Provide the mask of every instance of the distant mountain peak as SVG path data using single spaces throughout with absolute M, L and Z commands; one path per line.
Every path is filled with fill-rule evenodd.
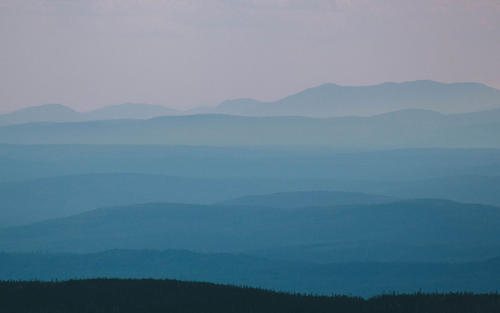
M 214 111 L 218 113 L 258 116 L 305 116 L 309 117 L 360 116 L 368 116 L 409 109 L 418 109 L 434 111 L 449 114 L 488 110 L 500 108 L 500 90 L 495 89 L 479 83 L 445 83 L 429 80 L 416 80 L 404 82 L 386 82 L 378 85 L 358 86 L 344 86 L 332 83 L 327 83 L 306 89 L 273 102 L 260 102 L 255 100 L 243 99 L 222 102 Z
M 18 110 L 8 113 L 7 114 L 19 112 L 24 111 L 29 111 L 52 110 L 69 111 L 77 113 L 76 112 L 76 111 L 69 107 L 62 104 L 54 103 L 49 103 L 47 104 L 43 104 L 29 107 Z
M 54 122 L 77 121 L 80 114 L 69 107 L 59 104 L 43 104 L 41 105 L 29 107 L 14 111 L 0 116 L 0 125 L 6 125 L 33 122 Z
M 147 119 L 158 116 L 173 115 L 178 111 L 159 105 L 136 103 L 124 103 L 120 104 L 107 106 L 88 112 L 78 112 L 67 106 L 60 104 L 44 104 L 25 108 L 2 115 L 0 115 L 0 125 L 8 125 L 35 122 L 71 122 L 97 120 L 132 119 Z

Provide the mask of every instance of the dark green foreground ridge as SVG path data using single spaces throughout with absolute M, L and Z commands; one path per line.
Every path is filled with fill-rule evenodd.
M 78 313 L 82 312 L 103 313 L 144 313 L 167 312 L 171 313 L 232 312 L 238 313 L 253 312 L 288 312 L 300 312 L 309 313 L 313 312 L 374 313 L 435 313 L 479 313 L 500 312 L 500 294 L 478 294 L 460 293 L 438 294 L 386 295 L 365 299 L 357 297 L 339 296 L 328 297 L 280 293 L 258 289 L 204 283 L 184 282 L 173 280 L 154 280 L 150 279 L 132 280 L 108 279 L 94 279 L 57 282 L 0 282 L 0 312 L 18 313 Z

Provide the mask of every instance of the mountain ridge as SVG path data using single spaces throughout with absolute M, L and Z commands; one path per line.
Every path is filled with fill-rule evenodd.
M 166 115 L 219 114 L 254 116 L 298 116 L 321 117 L 348 116 L 368 116 L 406 109 L 423 109 L 436 111 L 447 114 L 476 112 L 500 108 L 500 90 L 480 83 L 469 82 L 451 83 L 445 83 L 428 80 L 419 80 L 398 83 L 388 82 L 374 85 L 362 86 L 350 86 L 327 83 L 317 86 L 308 88 L 293 94 L 283 97 L 275 101 L 262 101 L 250 98 L 238 98 L 225 100 L 214 107 L 201 107 L 189 110 L 175 110 L 165 106 L 136 103 L 125 103 L 117 105 L 110 105 L 86 112 L 78 112 L 66 106 L 59 105 L 59 111 L 50 110 L 50 105 L 34 106 L 0 115 L 0 125 L 5 125 L 40 121 L 55 122 L 64 122 L 128 118 L 137 119 L 143 119 Z M 36 111 L 44 117 L 30 115 L 30 111 Z M 55 115 L 50 118 L 50 112 Z
M 263 207 L 156 203 L 102 208 L 71 216 L 23 226 L 0 229 L 0 251 L 9 252 L 34 251 L 61 252 L 94 252 L 112 249 L 185 249 L 200 252 L 244 252 L 275 259 L 300 260 L 315 260 L 318 264 L 342 261 L 470 261 L 495 257 L 494 251 L 498 251 L 500 236 L 500 208 L 486 205 L 467 204 L 444 200 L 405 200 L 383 204 L 287 209 Z M 301 247 L 297 257 L 287 247 Z M 312 251 L 310 245 L 317 246 Z
M 0 126 L 4 126 L 29 123 L 42 122 L 81 122 L 98 120 L 133 119 L 149 119 L 157 116 L 168 115 L 176 115 L 178 111 L 164 106 L 139 103 L 123 103 L 121 104 L 105 106 L 91 111 L 77 111 L 68 106 L 61 104 L 44 104 L 25 108 L 17 110 L 0 115 Z
M 316 118 L 296 116 L 277 116 L 255 117 L 237 115 L 209 114 L 158 117 L 147 120 L 117 120 L 37 124 L 33 123 L 3 126 L 0 133 L 0 143 L 11 144 L 152 144 L 187 145 L 226 146 L 328 146 L 343 149 L 384 149 L 407 148 L 499 148 L 500 144 L 497 137 L 500 130 L 500 108 L 490 111 L 462 114 L 453 114 L 447 115 L 419 110 L 407 110 L 366 117 L 344 117 Z
M 223 102 L 211 112 L 258 116 L 268 115 L 272 116 L 285 115 L 293 115 L 318 117 L 358 115 L 363 116 L 374 115 L 404 109 L 428 109 L 444 113 L 464 113 L 492 109 L 500 107 L 500 90 L 488 86 L 480 83 L 469 82 L 457 83 L 444 83 L 428 80 L 419 80 L 399 83 L 388 82 L 376 85 L 362 86 L 345 86 L 331 83 L 327 83 L 314 87 L 308 88 L 299 92 L 274 101 L 264 102 L 252 99 L 235 99 L 230 102 Z

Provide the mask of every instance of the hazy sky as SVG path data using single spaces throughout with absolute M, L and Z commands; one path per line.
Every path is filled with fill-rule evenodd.
M 500 88 L 500 0 L 181 0 L 0 0 L 0 112 L 43 103 L 62 103 L 79 110 L 88 110 L 104 105 L 128 102 L 144 102 L 180 108 L 214 104 L 228 98 L 251 97 L 263 100 L 273 100 L 308 87 L 328 82 L 353 85 L 374 84 L 389 81 L 428 79 L 443 81 L 478 81 Z

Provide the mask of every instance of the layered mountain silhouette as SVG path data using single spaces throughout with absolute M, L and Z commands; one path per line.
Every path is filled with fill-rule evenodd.
M 383 204 L 304 208 L 299 209 L 240 206 L 169 204 L 148 204 L 95 210 L 70 217 L 0 230 L 0 251 L 95 252 L 113 249 L 183 249 L 208 252 L 246 252 L 275 259 L 298 260 L 313 260 L 324 263 L 342 261 L 399 261 L 414 262 L 483 260 L 497 255 L 500 237 L 500 209 L 496 207 L 439 200 L 409 200 Z
M 324 84 L 272 102 L 244 99 L 228 100 L 215 107 L 180 112 L 162 106 L 128 103 L 80 113 L 57 103 L 28 108 L 0 116 L 0 280 L 37 279 L 41 280 L 104 277 L 137 278 L 171 278 L 247 285 L 288 291 L 326 294 L 345 293 L 368 296 L 387 291 L 463 291 L 486 292 L 498 289 L 500 238 L 500 90 L 474 83 L 443 84 L 429 80 L 355 87 Z
M 75 214 L 101 207 L 151 202 L 174 202 L 208 204 L 215 202 L 242 205 L 279 207 L 320 206 L 350 204 L 377 203 L 385 199 L 381 194 L 393 198 L 437 198 L 500 206 L 500 149 L 413 149 L 343 153 L 325 149 L 279 148 L 162 146 L 112 145 L 0 145 L 0 199 L 0 227 L 19 225 Z
M 6 125 L 35 122 L 67 122 L 97 120 L 126 119 L 145 119 L 167 115 L 214 114 L 242 115 L 247 116 L 296 116 L 319 117 L 350 116 L 350 115 L 363 116 L 375 115 L 395 111 L 410 109 L 430 110 L 448 114 L 490 110 L 500 108 L 500 90 L 477 83 L 443 83 L 432 81 L 413 81 L 401 83 L 386 83 L 370 86 L 342 86 L 330 83 L 308 89 L 272 102 L 265 102 L 252 99 L 237 99 L 224 101 L 214 108 L 203 107 L 185 111 L 177 111 L 163 106 L 147 104 L 129 103 L 107 106 L 90 112 L 77 112 L 65 106 L 58 104 L 49 104 L 23 109 L 6 114 L 0 116 L 0 125 Z
M 500 130 L 500 110 L 479 113 L 463 114 L 444 115 L 439 113 L 419 110 L 407 110 L 368 117 L 311 118 L 301 117 L 250 117 L 223 115 L 202 115 L 161 117 L 148 120 L 122 120 L 67 123 L 36 123 L 8 126 L 0 128 L 0 143 L 19 144 L 172 144 L 222 146 L 266 145 L 283 146 L 327 146 L 339 149 L 366 149 L 440 147 L 467 148 L 500 148 L 498 137 Z
M 99 207 L 151 202 L 177 202 L 207 204 L 215 202 L 222 205 L 284 208 L 317 207 L 344 205 L 375 204 L 392 201 L 397 198 L 440 198 L 473 203 L 489 204 L 500 206 L 500 177 L 478 176 L 456 176 L 408 181 L 372 181 L 292 179 L 225 178 L 227 179 L 179 177 L 145 174 L 107 173 L 63 176 L 0 184 L 0 197 L 2 201 L 0 216 L 0 227 L 4 227 L 31 223 L 53 218 L 63 217 L 91 210 Z M 351 192 L 327 191 L 310 191 L 317 187 L 329 188 L 333 187 Z M 289 192 L 243 196 L 247 194 L 282 191 L 287 190 Z M 369 192 L 391 195 L 392 197 L 370 194 Z M 354 192 L 360 190 L 367 193 Z
M 69 216 L 102 207 L 151 202 L 175 202 L 207 204 L 255 192 L 270 192 L 283 190 L 308 189 L 307 181 L 302 184 L 284 180 L 226 179 L 192 178 L 142 174 L 109 173 L 107 174 L 96 174 L 76 175 L 46 178 L 30 181 L 0 184 L 0 197 L 2 201 L 0 213 L 0 227 L 25 224 L 53 218 Z M 323 206 L 345 204 L 380 203 L 393 200 L 389 197 L 359 193 L 305 191 L 296 193 L 292 192 L 277 194 L 282 202 L 278 207 L 299 206 Z M 243 198 L 232 201 L 237 203 L 257 205 L 267 205 L 275 206 L 276 195 L 267 196 L 263 195 L 260 201 L 249 202 L 249 198 Z M 296 202 L 297 198 L 304 198 L 303 202 Z
M 445 177 L 467 177 L 500 177 L 500 149 L 406 149 L 344 152 L 322 147 L 224 147 L 157 145 L 0 145 L 0 182 L 24 181 L 38 178 L 99 173 L 138 173 L 184 177 L 197 177 L 222 179 L 231 178 L 248 178 L 292 180 L 296 183 L 318 181 L 316 185 L 305 185 L 304 189 L 287 188 L 281 191 L 318 190 L 338 190 L 335 180 L 350 181 L 354 183 L 363 181 L 392 182 L 438 179 Z M 245 194 L 269 193 L 257 190 Z

